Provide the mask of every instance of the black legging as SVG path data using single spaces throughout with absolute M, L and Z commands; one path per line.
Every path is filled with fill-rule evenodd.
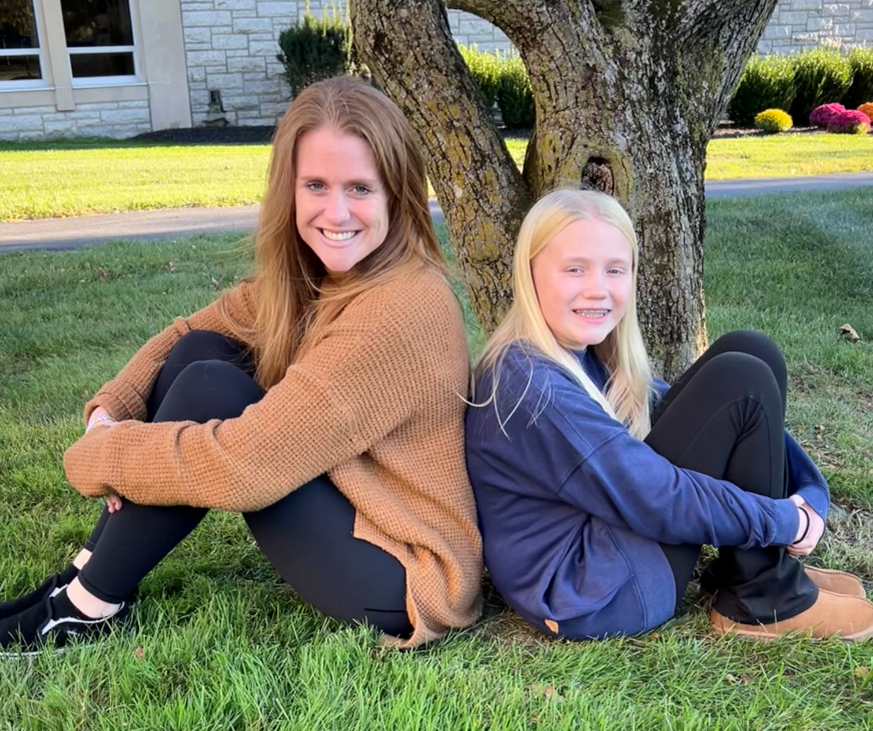
M 749 492 L 778 499 L 787 497 L 784 425 L 787 389 L 787 369 L 777 346 L 763 334 L 739 330 L 721 337 L 700 357 L 667 393 L 653 414 L 653 427 L 645 442 L 673 464 L 731 482 Z M 794 617 L 814 604 L 819 591 L 803 571 L 802 565 L 781 547 L 745 549 L 722 547 L 706 576 L 708 587 L 715 590 L 714 608 L 729 618 L 742 623 L 769 623 Z M 693 572 L 701 547 L 661 545 L 674 573 L 678 606 Z
M 329 616 L 352 622 L 366 622 L 389 634 L 403 637 L 412 631 L 406 608 L 406 573 L 399 561 L 373 544 L 353 537 L 355 509 L 326 476 L 319 476 L 267 508 L 243 515 L 261 551 L 303 600 Z M 192 331 L 178 341 L 160 372 L 147 403 L 149 422 L 193 420 L 201 423 L 213 418 L 224 419 L 239 416 L 247 406 L 261 399 L 264 392 L 252 378 L 253 367 L 249 355 L 236 343 L 214 332 Z M 93 554 L 78 576 L 83 586 L 99 599 L 118 604 L 133 591 L 144 576 L 198 525 L 208 510 L 186 506 L 145 506 L 123 499 L 123 509 L 111 514 L 105 510 L 85 545 Z

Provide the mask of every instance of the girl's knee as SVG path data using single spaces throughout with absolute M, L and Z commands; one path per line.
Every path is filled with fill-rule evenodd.
M 753 356 L 762 361 L 769 366 L 778 382 L 783 382 L 787 373 L 784 357 L 775 342 L 765 334 L 757 331 L 747 330 L 738 330 L 727 333 L 721 337 L 711 346 L 710 350 L 717 354 L 734 352 Z
M 698 376 L 707 380 L 710 387 L 729 394 L 748 395 L 754 392 L 761 393 L 772 393 L 781 399 L 779 382 L 770 365 L 755 355 L 744 352 L 732 351 L 721 353 L 710 359 L 699 371 Z

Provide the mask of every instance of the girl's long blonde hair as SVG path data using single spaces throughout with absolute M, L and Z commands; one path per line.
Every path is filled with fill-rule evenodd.
M 352 299 L 374 286 L 402 274 L 410 264 L 424 263 L 448 274 L 448 268 L 436 238 L 429 210 L 425 163 L 410 126 L 401 111 L 383 93 L 353 77 L 337 77 L 310 85 L 296 97 L 277 127 L 272 146 L 267 189 L 261 207 L 255 247 L 255 273 L 251 280 L 258 305 L 254 328 L 246 328 L 223 309 L 224 318 L 238 337 L 253 344 L 258 382 L 266 389 L 282 380 L 288 367 L 303 351 L 313 335 L 333 320 Z M 364 140 L 372 151 L 388 200 L 389 227 L 385 241 L 373 252 L 330 286 L 323 286 L 326 268 L 301 238 L 297 230 L 295 197 L 297 144 L 305 133 L 327 127 L 342 135 L 354 135 Z
M 636 294 L 639 256 L 637 240 L 630 217 L 616 199 L 600 192 L 560 189 L 547 194 L 535 204 L 524 219 L 519 234 L 513 262 L 513 303 L 505 318 L 486 344 L 474 368 L 476 378 L 492 370 L 492 392 L 483 405 L 491 403 L 497 408 L 496 396 L 504 357 L 512 344 L 520 342 L 564 368 L 609 415 L 626 425 L 633 436 L 642 440 L 650 430 L 650 396 L 652 385 L 651 369 L 639 326 L 636 308 Z M 630 243 L 632 254 L 632 292 L 625 315 L 600 345 L 590 346 L 610 374 L 605 396 L 583 369 L 575 356 L 560 344 L 548 326 L 540 308 L 531 270 L 531 262 L 563 228 L 578 220 L 598 220 L 617 228 Z M 504 419 L 498 414 L 501 427 L 512 414 L 514 407 Z

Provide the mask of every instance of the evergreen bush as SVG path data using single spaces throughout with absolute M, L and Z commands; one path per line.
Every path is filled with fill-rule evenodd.
M 285 76 L 291 88 L 292 97 L 296 97 L 306 86 L 317 81 L 349 72 L 351 51 L 351 33 L 348 25 L 338 12 L 326 14 L 320 19 L 308 12 L 303 15 L 303 21 L 300 25 L 287 28 L 279 35 L 279 44 L 281 51 L 276 58 L 285 66 Z
M 849 53 L 848 58 L 853 74 L 851 86 L 845 95 L 844 104 L 849 108 L 855 108 L 864 103 L 873 102 L 873 48 L 865 49 L 856 48 Z
M 500 82 L 503 58 L 500 53 L 479 51 L 476 45 L 470 47 L 460 46 L 460 52 L 474 80 L 477 84 L 483 97 L 486 108 L 490 111 L 497 100 Z
M 502 58 L 500 80 L 497 91 L 497 100 L 505 127 L 510 130 L 533 129 L 535 122 L 535 107 L 531 88 L 526 68 L 522 60 L 517 57 L 510 56 Z
M 767 56 L 762 58 L 753 57 L 748 62 L 728 107 L 729 118 L 737 125 L 746 127 L 751 126 L 757 113 L 769 109 L 786 109 L 790 107 L 795 95 L 794 78 L 794 65 L 789 58 L 781 56 Z
M 769 134 L 781 133 L 792 128 L 793 122 L 791 116 L 782 110 L 776 109 L 768 109 L 758 114 L 754 119 L 754 123 L 755 127 Z
M 795 72 L 794 79 L 796 94 L 793 102 L 789 109 L 790 114 L 804 123 L 808 120 L 810 112 L 819 105 L 826 103 L 840 103 L 852 84 L 852 68 L 848 58 L 833 49 L 819 48 L 802 52 L 793 59 Z

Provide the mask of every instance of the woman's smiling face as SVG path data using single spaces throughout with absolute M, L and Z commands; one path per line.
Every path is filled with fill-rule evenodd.
M 378 172 L 373 152 L 364 140 L 354 135 L 341 134 L 328 126 L 302 134 L 297 144 L 295 193 L 296 225 L 302 239 L 318 257 L 329 272 L 347 272 L 381 245 L 387 236 L 389 219 L 387 196 Z

